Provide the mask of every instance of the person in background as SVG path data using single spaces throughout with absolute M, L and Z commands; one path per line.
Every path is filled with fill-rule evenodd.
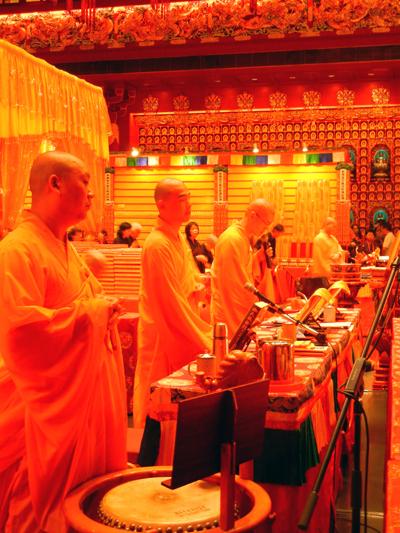
M 103 229 L 102 228 L 98 234 L 98 236 L 97 240 L 99 244 L 108 244 L 108 234 L 107 230 Z
M 71 154 L 53 151 L 39 155 L 34 161 L 30 175 L 30 188 L 32 192 L 32 209 L 23 213 L 20 224 L 0 244 L 0 314 L 0 531 L 16 533 L 65 533 L 69 530 L 63 514 L 63 500 L 73 488 L 94 477 L 126 467 L 126 407 L 124 369 L 119 343 L 115 342 L 116 321 L 121 310 L 118 300 L 103 297 L 101 286 L 85 265 L 66 237 L 67 228 L 85 219 L 93 196 L 89 184 L 90 177 L 83 162 Z
M 264 233 L 273 220 L 274 214 L 274 206 L 262 198 L 251 201 L 241 220 L 235 222 L 221 234 L 216 245 L 214 259 L 211 270 L 211 314 L 213 322 L 223 322 L 227 324 L 229 336 L 233 336 L 241 322 L 257 298 L 245 288 L 246 283 L 254 283 L 252 271 L 252 258 L 251 242 Z
M 276 252 L 276 241 L 284 232 L 284 226 L 281 224 L 276 224 L 271 231 L 266 233 L 257 240 L 254 247 L 255 251 L 253 258 L 253 275 L 256 287 L 270 299 L 276 303 L 281 302 L 282 297 L 278 281 L 276 276 L 275 267 L 277 263 Z
M 360 244 L 357 250 L 358 252 L 362 252 L 366 254 L 369 254 L 375 251 L 377 247 L 377 243 L 374 229 L 372 228 L 371 228 L 366 231 L 365 237 L 361 243 Z
M 190 194 L 185 184 L 176 179 L 165 179 L 156 185 L 154 197 L 159 214 L 156 225 L 144 242 L 142 260 L 142 275 L 139 296 L 138 353 L 134 384 L 134 426 L 143 428 L 149 408 L 150 386 L 153 382 L 168 375 L 194 359 L 196 355 L 212 349 L 212 327 L 199 317 L 196 295 L 199 288 L 198 281 L 199 274 L 194 263 L 190 249 L 185 238 L 180 232 L 181 225 L 189 220 L 191 212 Z
M 375 234 L 373 229 L 368 229 L 366 233 L 365 237 L 361 243 L 357 246 L 356 251 L 355 262 L 363 264 L 374 264 L 379 257 L 379 248 L 376 241 Z
M 382 240 L 381 253 L 382 256 L 390 256 L 393 247 L 395 242 L 395 237 L 392 231 L 391 226 L 387 221 L 383 220 L 377 223 L 376 228 L 377 236 Z
M 214 252 L 216 244 L 218 240 L 218 238 L 214 235 L 212 234 L 207 237 L 202 245 L 202 250 L 207 259 L 206 265 L 206 268 L 210 268 L 214 259 Z
M 331 264 L 344 262 L 345 258 L 345 253 L 334 234 L 337 228 L 337 223 L 335 219 L 331 217 L 328 217 L 323 224 L 322 228 L 318 234 L 314 237 L 313 242 L 312 260 L 311 271 L 314 276 L 318 276 L 326 279 L 325 286 L 327 286 L 327 278 L 329 278 L 331 274 Z
M 353 240 L 360 241 L 362 237 L 362 234 L 358 224 L 353 223 L 351 227 L 351 239 Z
M 200 272 L 204 274 L 207 262 L 207 257 L 204 253 L 204 250 L 197 238 L 199 234 L 199 227 L 197 223 L 191 220 L 185 227 L 185 233 L 187 241 L 190 247 L 197 266 Z
M 284 232 L 284 226 L 281 224 L 276 224 L 271 231 L 262 236 L 257 240 L 255 245 L 255 249 L 260 249 L 264 246 L 265 252 L 270 246 L 271 251 L 268 257 L 270 257 L 273 266 L 276 262 L 276 241 Z
M 132 244 L 133 240 L 131 233 L 132 226 L 131 223 L 127 222 L 123 222 L 119 225 L 119 229 L 118 229 L 116 238 L 113 240 L 113 244 L 120 244 L 127 245 L 129 248 Z
M 356 262 L 356 258 L 361 241 L 362 243 L 361 230 L 357 224 L 353 224 L 350 228 L 350 241 L 347 247 L 349 258 L 348 256 L 348 261 L 353 263 Z
M 141 224 L 137 222 L 133 222 L 131 225 L 131 230 L 130 235 L 132 239 L 132 241 L 130 247 L 133 248 L 141 248 L 141 246 L 139 243 L 138 238 L 142 230 L 142 228 Z
M 83 230 L 77 227 L 73 227 L 69 229 L 67 233 L 67 237 L 69 241 L 83 241 L 84 239 L 84 234 Z

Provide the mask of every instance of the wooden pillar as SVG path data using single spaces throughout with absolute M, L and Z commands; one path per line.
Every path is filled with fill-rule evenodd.
M 214 234 L 218 236 L 225 230 L 228 225 L 228 168 L 225 166 L 215 166 L 214 169 Z
M 336 200 L 336 219 L 338 224 L 337 229 L 337 237 L 340 243 L 345 244 L 349 244 L 351 239 L 350 234 L 350 211 L 351 207 L 350 198 L 350 170 L 347 168 L 339 168 L 338 173 L 337 202 Z
M 103 228 L 99 229 L 106 229 L 108 236 L 108 240 L 112 242 L 114 235 L 114 179 L 115 171 L 114 167 L 107 167 L 105 170 L 105 188 L 104 186 L 105 194 L 104 216 L 103 219 Z

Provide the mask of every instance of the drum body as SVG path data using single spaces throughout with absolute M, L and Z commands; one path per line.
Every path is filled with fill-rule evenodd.
M 96 478 L 78 487 L 65 499 L 64 510 L 68 525 L 77 533 L 113 533 L 118 529 L 123 530 L 174 533 L 179 533 L 209 529 L 214 533 L 221 533 L 217 520 L 219 513 L 219 484 L 220 476 L 213 476 L 195 484 L 193 489 L 189 486 L 175 490 L 183 492 L 182 501 L 181 496 L 166 488 L 159 489 L 161 479 L 171 476 L 171 467 L 145 467 L 125 470 Z M 235 501 L 239 516 L 235 523 L 234 531 L 240 532 L 255 531 L 260 527 L 259 532 L 269 531 L 267 523 L 271 512 L 271 503 L 268 494 L 258 485 L 251 481 L 236 478 L 235 487 L 236 496 Z M 136 501 L 126 502 L 127 508 L 135 509 L 126 516 L 120 513 L 125 504 L 121 505 L 121 498 L 125 492 L 129 494 L 128 499 L 132 497 L 131 486 L 139 494 L 147 484 L 148 479 L 149 505 Z M 164 500 L 178 500 L 177 505 L 170 507 L 166 506 L 166 518 L 160 518 L 160 510 Z M 204 490 L 204 498 L 201 497 L 201 490 Z M 153 521 L 156 514 L 158 522 Z M 151 507 L 157 512 L 152 514 Z M 117 501 L 117 506 L 111 503 Z M 138 484 L 132 482 L 140 480 Z

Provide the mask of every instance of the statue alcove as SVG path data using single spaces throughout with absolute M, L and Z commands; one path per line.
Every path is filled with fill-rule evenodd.
M 382 180 L 390 180 L 390 149 L 385 145 L 377 145 L 372 149 L 371 158 L 371 181 Z

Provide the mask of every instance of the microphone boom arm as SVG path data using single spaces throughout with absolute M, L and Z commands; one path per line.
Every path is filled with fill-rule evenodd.
M 256 296 L 262 301 L 267 304 L 270 309 L 274 312 L 279 314 L 283 316 L 290 321 L 298 326 L 304 331 L 313 336 L 319 344 L 326 344 L 326 338 L 324 334 L 319 332 L 306 324 L 287 313 L 279 306 L 259 291 L 255 286 L 248 282 L 244 287 L 251 292 Z

